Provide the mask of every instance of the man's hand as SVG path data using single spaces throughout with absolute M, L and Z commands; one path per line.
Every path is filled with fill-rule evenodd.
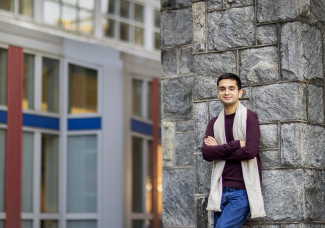
M 240 141 L 240 145 L 241 147 L 245 147 L 246 145 L 246 141 Z
M 218 145 L 218 144 L 215 139 L 214 137 L 208 136 L 208 138 L 204 139 L 204 143 L 209 146 L 214 146 Z

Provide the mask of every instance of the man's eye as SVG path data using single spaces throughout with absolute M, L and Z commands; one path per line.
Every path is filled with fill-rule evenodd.
M 234 88 L 230 88 L 230 91 L 234 91 Z

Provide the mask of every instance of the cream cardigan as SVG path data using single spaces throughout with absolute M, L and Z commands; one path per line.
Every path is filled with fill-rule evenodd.
M 259 172 L 256 158 L 254 159 L 242 161 L 241 162 L 243 177 L 249 201 L 251 216 L 251 218 L 255 218 L 262 217 L 266 216 L 264 209 L 264 205 L 263 198 L 261 191 L 260 181 L 259 176 Z M 207 210 L 211 212 L 221 212 L 220 205 L 221 207 L 222 190 L 222 175 L 224 168 L 225 164 L 225 160 L 213 160 L 213 165 L 211 177 L 211 187 L 208 202 Z M 233 125 L 233 131 L 234 139 L 237 140 L 246 141 L 246 130 L 247 108 L 245 107 L 239 102 L 237 107 Z M 214 124 L 214 136 L 216 140 L 219 145 L 225 144 L 227 143 L 224 129 L 225 123 L 225 117 L 224 110 L 223 108 Z M 211 213 L 209 217 L 209 223 L 211 223 L 211 217 L 213 214 Z

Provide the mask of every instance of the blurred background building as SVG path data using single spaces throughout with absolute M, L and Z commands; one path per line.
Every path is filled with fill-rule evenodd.
M 161 218 L 161 168 L 160 123 L 160 46 L 159 42 L 160 24 L 159 0 L 0 0 L 0 228 L 123 228 L 159 228 Z

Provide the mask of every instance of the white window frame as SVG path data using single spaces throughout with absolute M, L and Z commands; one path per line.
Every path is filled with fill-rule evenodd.
M 62 73 L 63 65 L 62 67 L 63 61 L 63 59 L 59 57 L 52 55 L 42 53 L 29 50 L 30 49 L 24 49 L 24 54 L 29 54 L 34 56 L 34 106 L 34 110 L 27 109 L 23 109 L 23 113 L 43 116 L 60 118 L 62 112 L 62 108 L 61 102 L 62 98 L 62 79 L 63 81 Z M 59 61 L 59 113 L 43 112 L 41 108 L 42 102 L 42 59 L 45 58 L 56 60 Z
M 102 90 L 102 69 L 100 66 L 92 65 L 91 64 L 73 60 L 69 59 L 65 59 L 64 64 L 65 69 L 64 72 L 65 77 L 64 86 L 65 96 L 63 96 L 67 99 L 63 102 L 64 106 L 64 110 L 62 110 L 62 114 L 66 114 L 68 119 L 77 118 L 102 117 L 102 96 L 101 98 Z M 97 113 L 73 114 L 69 114 L 68 112 L 68 108 L 69 102 L 68 104 L 69 94 L 69 64 L 77 65 L 78 66 L 87 68 L 98 71 L 97 72 Z
M 6 220 L 6 212 L 0 212 L 0 221 L 2 221 Z M 5 124 L 0 124 L 0 129 L 3 130 L 7 131 L 7 125 Z M 4 189 L 5 187 L 5 182 L 4 184 Z M 5 191 L 4 192 L 5 194 Z
M 108 19 L 110 19 L 114 20 L 115 24 L 115 32 L 114 30 L 115 35 L 114 38 L 112 37 L 105 36 L 105 32 L 103 30 L 103 38 L 109 40 L 117 41 L 126 44 L 130 45 L 134 45 L 137 47 L 144 48 L 146 47 L 147 37 L 147 25 L 149 20 L 150 22 L 150 17 L 148 17 L 147 10 L 148 6 L 142 3 L 128 0 L 125 1 L 128 1 L 130 5 L 129 6 L 130 13 L 128 19 L 120 16 L 120 2 L 119 0 L 115 0 L 115 13 L 114 15 L 106 13 L 102 13 L 102 11 L 101 10 L 102 20 L 105 21 Z M 143 6 L 143 13 L 144 21 L 143 23 L 135 21 L 134 18 L 134 10 L 135 4 L 137 4 Z M 129 25 L 129 41 L 124 41 L 120 39 L 120 23 L 124 23 Z M 134 42 L 135 28 L 136 27 L 138 27 L 143 29 L 143 39 L 144 37 L 143 45 L 139 45 Z
M 143 116 L 141 117 L 137 116 L 133 114 L 132 105 L 132 98 L 131 100 L 131 118 L 136 120 L 150 124 L 152 124 L 152 120 L 148 119 L 148 111 L 147 109 L 149 101 L 147 98 L 148 88 L 148 83 L 151 82 L 152 82 L 153 78 L 143 77 L 132 75 L 131 74 L 130 81 L 130 85 L 131 97 L 132 97 L 133 87 L 132 83 L 134 79 L 142 81 L 143 88 L 142 91 L 143 91 L 142 96 L 142 110 Z
M 41 152 L 42 154 L 41 147 L 42 147 L 41 142 L 42 134 L 55 135 L 59 137 L 59 147 L 57 148 L 61 148 L 62 138 L 60 131 L 56 131 L 27 127 L 23 127 L 22 131 L 24 132 L 33 133 L 34 140 L 33 145 L 33 156 L 34 154 L 33 161 L 33 212 L 31 213 L 21 212 L 21 220 L 28 220 L 33 222 L 33 228 L 40 228 L 40 221 L 44 219 L 47 220 L 57 220 L 57 224 L 59 225 L 62 216 L 60 211 L 62 199 L 62 195 L 60 194 L 60 190 L 62 181 L 60 177 L 62 166 L 61 161 L 62 153 L 60 153 L 60 149 L 58 151 L 59 160 L 58 169 L 58 213 L 41 213 L 40 208 L 40 201 L 41 193 L 40 195 L 41 181 Z
M 5 111 L 7 111 L 8 110 L 7 105 L 0 105 L 0 110 Z M 0 48 L 3 49 L 7 50 L 8 51 L 9 46 L 8 45 L 4 45 L 0 43 Z
M 13 17 L 17 17 L 23 20 L 30 21 L 31 23 L 34 19 L 35 15 L 35 11 L 36 7 L 35 6 L 37 2 L 36 1 L 38 0 L 32 0 L 33 2 L 32 11 L 33 9 L 32 15 L 31 17 L 20 14 L 19 13 L 19 0 L 13 0 L 14 2 L 14 10 L 12 11 L 5 11 L 7 10 L 0 9 L 0 14 L 2 14 L 6 16 Z
M 53 27 L 61 29 L 65 31 L 69 31 L 80 35 L 89 36 L 94 36 L 95 32 L 96 16 L 95 17 L 96 11 L 96 5 L 98 0 L 94 0 L 94 8 L 91 10 L 81 7 L 79 7 L 79 4 L 75 5 L 63 2 L 62 0 L 46 0 L 47 1 L 58 3 L 60 8 L 60 21 L 59 25 L 53 25 L 45 24 L 43 19 L 42 17 L 42 22 L 47 26 Z M 63 5 L 66 6 L 76 9 L 77 13 L 78 14 L 80 10 L 83 10 L 88 12 L 92 15 L 93 29 L 91 33 L 89 34 L 79 31 L 79 23 L 80 23 L 79 19 L 80 19 L 78 15 L 77 18 L 77 26 L 76 24 L 77 30 L 75 31 L 63 28 L 62 25 L 62 7 Z M 44 2 L 45 0 L 42 0 L 42 7 L 44 4 Z M 43 8 L 41 9 L 44 10 Z
M 101 136 L 101 130 L 97 131 L 67 131 L 66 133 L 65 142 L 63 148 L 62 154 L 64 154 L 61 161 L 63 166 L 62 171 L 62 187 L 61 189 L 63 201 L 62 199 L 63 204 L 61 206 L 61 212 L 62 218 L 60 222 L 59 227 L 63 228 L 67 228 L 67 222 L 73 220 L 77 221 L 84 220 L 96 220 L 97 224 L 97 227 L 102 227 L 101 220 L 101 210 L 102 206 L 101 197 L 101 190 L 102 184 L 101 182 L 102 178 L 101 169 L 102 171 L 101 164 L 101 160 L 102 155 L 101 150 L 101 145 L 102 141 Z M 68 204 L 67 197 L 68 192 L 67 185 L 68 163 L 67 159 L 68 153 L 68 136 L 97 136 L 97 213 L 67 213 L 67 202 Z
M 142 163 L 143 161 L 142 172 L 143 184 L 142 189 L 144 210 L 146 212 L 142 213 L 133 213 L 132 210 L 132 188 L 133 190 L 132 181 L 132 176 L 131 174 L 129 186 L 131 186 L 130 187 L 128 191 L 129 199 L 130 199 L 128 203 L 128 212 L 129 216 L 128 216 L 130 227 L 132 227 L 132 220 L 142 220 L 144 221 L 143 226 L 143 228 L 146 228 L 146 220 L 153 220 L 153 214 L 147 214 L 146 211 L 146 191 L 147 163 L 146 161 L 147 157 L 148 145 L 148 141 L 152 141 L 154 137 L 143 134 L 135 132 L 131 132 L 130 135 L 130 140 L 131 148 L 129 156 L 130 158 L 130 163 L 129 165 L 131 173 L 133 169 L 132 163 L 133 165 L 133 160 L 132 153 L 133 155 L 132 147 L 133 143 L 132 142 L 133 137 L 137 137 L 142 139 L 143 140 L 142 145 L 143 150 L 142 151 Z

